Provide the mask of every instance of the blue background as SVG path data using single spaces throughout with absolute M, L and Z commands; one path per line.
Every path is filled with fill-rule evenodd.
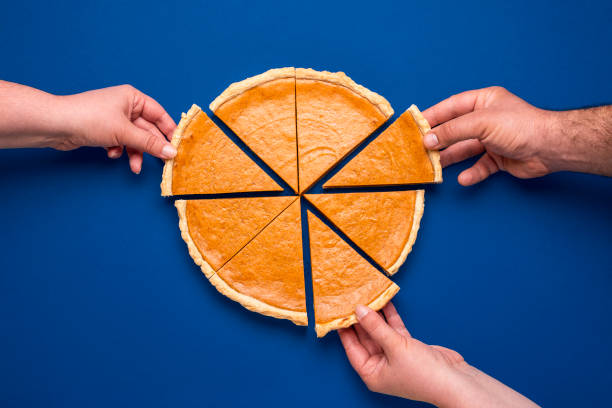
M 312 326 L 307 329 L 251 313 L 216 292 L 192 262 L 179 235 L 173 201 L 160 197 L 161 162 L 147 157 L 141 176 L 130 174 L 125 157 L 118 161 L 107 160 L 103 149 L 81 149 L 71 152 L 22 150 L 0 152 L 0 405 L 5 407 L 160 406 L 410 406 L 422 405 L 368 392 L 348 363 L 335 333 L 316 341 Z M 297 66 L 346 71 L 352 78 L 385 96 L 399 113 L 414 102 L 423 109 L 454 93 L 493 84 L 502 85 L 539 107 L 565 109 L 609 102 L 612 94 L 611 3 L 542 1 L 478 2 L 291 2 L 160 2 L 3 2 L 0 14 L 0 78 L 64 94 L 128 82 L 157 99 L 175 119 L 194 102 L 204 107 L 230 83 L 273 67 Z M 444 170 L 445 184 L 428 188 L 425 212 L 415 250 L 394 279 L 403 288 L 394 300 L 414 337 L 458 350 L 469 362 L 546 406 L 606 406 L 612 379 L 612 185 L 609 179 L 584 175 L 560 174 L 523 182 L 499 173 L 477 187 L 463 188 L 455 180 L 465 163 Z

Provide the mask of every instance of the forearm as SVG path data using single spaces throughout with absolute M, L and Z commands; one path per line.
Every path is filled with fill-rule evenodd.
M 62 148 L 62 141 L 67 139 L 70 133 L 68 124 L 60 102 L 62 98 L 30 87 L 0 80 L 0 148 L 47 147 Z
M 546 140 L 545 157 L 542 157 L 552 171 L 572 171 L 612 176 L 612 105 L 600 107 L 560 112 L 550 112 L 551 122 Z
M 519 393 L 483 372 L 466 363 L 462 367 L 458 368 L 448 381 L 448 390 L 443 400 L 434 402 L 441 408 L 454 408 L 503 407 L 537 407 L 538 405 Z

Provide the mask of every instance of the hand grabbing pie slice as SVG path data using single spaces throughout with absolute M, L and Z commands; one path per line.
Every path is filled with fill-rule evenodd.
M 191 256 L 196 264 L 200 266 L 205 276 L 209 278 L 268 224 L 294 201 L 296 197 L 284 196 L 276 197 L 257 197 L 197 200 L 178 200 L 174 203 L 178 211 L 181 234 L 187 245 Z
M 423 144 L 423 135 L 430 130 L 429 125 L 416 106 L 414 104 L 405 112 L 390 126 L 358 154 L 325 184 L 323 188 L 341 187 L 395 185 L 442 182 L 442 171 L 438 151 L 427 150 Z
M 267 226 L 213 276 L 209 280 L 221 293 L 238 302 L 248 309 L 269 316 L 291 320 L 298 325 L 307 325 L 302 248 L 300 199 L 291 196 L 295 201 Z
M 366 305 L 375 310 L 381 309 L 398 291 L 399 287 L 387 278 L 362 257 L 320 220 L 309 211 L 308 218 L 312 273 L 315 320 L 315 329 L 318 337 L 322 337 L 330 331 L 347 327 L 357 322 L 354 312 L 356 305 L 361 304 Z
M 310 194 L 304 196 L 323 213 L 333 224 L 383 268 L 390 274 L 394 274 L 404 262 L 414 243 L 416 238 L 424 208 L 424 189 L 413 191 L 377 192 L 330 194 Z
M 383 97 L 357 84 L 342 72 L 334 73 L 297 68 L 296 73 L 296 98 L 299 174 L 299 182 L 300 192 L 306 191 L 310 187 L 393 114 L 392 108 Z
M 295 99 L 295 68 L 287 68 L 273 69 L 261 74 L 230 85 L 227 89 L 210 104 L 210 109 L 232 129 L 256 154 L 288 183 L 294 191 L 298 193 Z
M 172 144 L 176 147 L 178 152 L 174 159 L 166 161 L 163 172 L 161 187 L 163 196 L 167 196 L 183 194 L 211 194 L 260 191 L 282 191 L 282 188 L 225 135 L 198 106 L 193 105 L 187 114 L 184 114 L 173 135 Z

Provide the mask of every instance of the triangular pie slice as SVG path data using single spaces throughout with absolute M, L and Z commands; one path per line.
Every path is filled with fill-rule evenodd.
M 294 191 L 298 191 L 295 98 L 295 67 L 268 70 L 264 73 L 244 80 L 231 85 L 210 104 L 210 109 L 234 131 L 257 155 L 286 181 Z
M 303 264 L 300 199 L 293 197 L 295 201 L 265 228 L 213 276 L 209 280 L 221 293 L 238 302 L 248 309 L 269 316 L 291 320 L 298 325 L 307 325 Z
M 330 331 L 347 327 L 357 322 L 354 310 L 358 304 L 366 305 L 375 310 L 381 309 L 398 291 L 399 287 L 380 272 L 354 250 L 326 225 L 308 210 L 308 218 L 315 318 L 315 329 L 318 337 L 322 337 Z
M 414 243 L 416 238 L 424 208 L 424 190 L 412 191 L 374 192 L 331 194 L 310 194 L 304 196 L 314 205 L 339 229 L 351 240 L 390 274 L 394 274 L 404 262 Z
M 174 159 L 165 162 L 161 186 L 163 196 L 168 196 L 182 194 L 213 194 L 243 192 L 274 191 L 282 191 L 282 188 L 225 135 L 203 111 L 198 106 L 193 105 L 187 114 L 183 114 L 182 118 L 173 135 L 172 144 L 176 147 L 178 152 Z
M 333 73 L 297 68 L 296 73 L 296 99 L 298 143 L 299 181 L 300 192 L 306 191 L 339 161 L 348 154 L 393 114 L 393 110 L 385 98 L 357 84 L 342 72 Z
M 358 154 L 344 167 L 328 181 L 324 184 L 324 188 L 341 187 L 395 185 L 425 183 L 437 183 L 442 181 L 442 172 L 438 151 L 429 150 L 424 147 L 422 136 L 430 130 L 429 125 L 416 106 L 412 105 L 407 111 L 402 114 L 399 118 Z
M 208 279 L 268 224 L 294 201 L 296 197 L 288 196 L 270 197 L 225 198 L 201 200 L 178 200 L 174 203 L 178 211 L 180 228 L 182 237 L 187 244 L 190 254 L 196 264 L 200 266 L 205 275 Z

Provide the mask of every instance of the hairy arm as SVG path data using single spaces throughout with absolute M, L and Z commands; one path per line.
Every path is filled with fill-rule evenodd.
M 537 108 L 501 87 L 492 87 L 459 93 L 422 112 L 433 128 L 424 138 L 426 147 L 441 149 L 441 160 L 444 167 L 480 154 L 479 160 L 459 175 L 458 180 L 462 185 L 470 185 L 480 182 L 499 170 L 506 171 L 519 178 L 532 178 L 563 170 L 612 176 L 612 106 L 566 111 L 550 111 Z

